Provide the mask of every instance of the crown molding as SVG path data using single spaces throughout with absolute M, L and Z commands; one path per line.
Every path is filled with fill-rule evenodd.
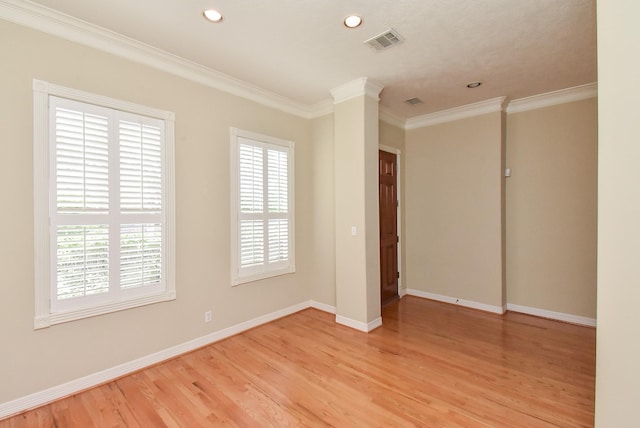
M 304 118 L 310 118 L 315 114 L 312 108 L 306 105 L 227 75 L 130 38 L 34 3 L 24 0 L 0 0 L 0 18 L 24 26 L 56 36 L 170 73 L 195 82 Z
M 359 96 L 365 95 L 378 99 L 382 86 L 366 78 L 360 78 L 332 90 L 333 101 L 329 98 L 312 105 L 307 105 L 243 81 L 138 41 L 26 0 L 0 0 L 0 19 L 8 21 L 106 52 L 186 79 L 302 118 L 311 119 L 333 113 L 333 104 Z M 381 108 L 380 119 L 390 124 L 407 130 L 465 118 L 501 110 L 502 106 L 496 107 L 498 103 L 504 103 L 505 98 L 501 97 L 477 103 L 412 118 L 405 120 L 393 114 L 387 109 Z M 511 101 L 506 109 L 507 113 L 514 113 L 590 98 L 597 96 L 597 83 L 583 85 Z
M 389 111 L 383 112 L 381 107 L 380 119 L 406 130 L 419 128 L 493 112 L 504 110 L 509 114 L 521 112 L 590 98 L 597 97 L 597 82 L 587 84 L 509 101 L 506 97 L 500 97 L 476 103 L 411 118 L 404 120 L 394 115 Z
M 334 113 L 334 103 L 332 98 L 327 98 L 317 103 L 312 105 L 307 108 L 307 118 L 312 119 L 324 116 L 330 114 Z
M 380 105 L 379 110 L 379 119 L 385 122 L 390 125 L 397 127 L 404 130 L 406 121 L 402 118 L 396 115 L 389 109 Z
M 477 116 L 484 114 L 502 111 L 507 97 L 499 97 L 475 103 L 450 109 L 428 114 L 407 119 L 405 123 L 405 129 L 409 130 L 457 120 Z
M 360 96 L 368 96 L 377 100 L 379 100 L 379 94 L 383 88 L 383 86 L 366 77 L 362 77 L 346 83 L 335 88 L 330 91 L 334 99 L 334 105 Z
M 546 107 L 559 104 L 597 97 L 597 82 L 587 84 L 573 87 L 551 92 L 513 100 L 509 104 L 506 111 L 510 114 Z

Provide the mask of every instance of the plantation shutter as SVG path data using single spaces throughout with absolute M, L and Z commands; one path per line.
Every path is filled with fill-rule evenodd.
M 96 109 L 83 109 L 80 103 L 64 102 L 52 102 L 54 155 L 55 163 L 55 210 L 56 216 L 55 243 L 57 252 L 56 271 L 57 286 L 54 295 L 55 300 L 64 300 L 109 292 L 109 226 L 107 216 L 109 205 L 109 116 Z
M 237 180 L 238 184 L 237 207 L 238 222 L 237 229 L 237 255 L 239 276 L 249 276 L 282 269 L 292 268 L 290 256 L 292 243 L 291 236 L 292 202 L 290 198 L 290 164 L 291 150 L 289 146 L 268 143 L 254 139 L 238 136 L 237 141 Z
M 50 100 L 51 164 L 52 180 L 51 235 L 55 250 L 52 254 L 52 277 L 56 280 L 51 292 L 51 305 L 53 310 L 62 310 L 85 305 L 79 301 L 96 303 L 119 300 L 124 290 L 147 287 L 151 291 L 156 291 L 163 281 L 164 228 L 163 195 L 163 152 L 164 130 L 163 121 L 51 96 Z
M 262 148 L 254 145 L 248 140 L 244 140 L 239 146 L 239 187 L 240 217 L 239 221 L 240 239 L 240 268 L 262 265 L 265 259 L 264 236 L 264 177 L 264 158 Z
M 121 224 L 120 229 L 120 287 L 128 288 L 160 283 L 162 267 L 162 146 L 162 129 L 158 126 L 150 126 L 134 120 L 119 120 L 120 172 L 120 209 L 124 217 L 136 215 L 143 222 Z
M 281 148 L 273 147 L 266 147 L 268 171 L 267 173 L 268 179 L 268 185 L 267 189 L 268 199 L 268 259 L 269 263 L 274 263 L 288 260 L 289 237 L 288 232 L 288 212 L 289 208 L 288 195 L 288 155 L 287 151 Z

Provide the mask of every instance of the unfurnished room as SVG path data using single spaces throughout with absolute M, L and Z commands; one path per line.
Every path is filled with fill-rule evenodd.
M 640 426 L 640 342 L 640 146 L 639 142 L 640 2 L 629 0 L 408 0 L 404 1 L 110 0 L 0 0 L 0 193 L 4 208 L 0 212 L 0 427 L 323 427 L 569 427 L 628 428 Z

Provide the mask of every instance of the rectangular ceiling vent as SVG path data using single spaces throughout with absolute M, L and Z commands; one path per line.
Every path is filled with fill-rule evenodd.
M 420 98 L 414 97 L 415 98 L 411 98 L 404 101 L 405 103 L 413 106 L 414 105 L 423 104 L 424 102 Z
M 368 45 L 377 51 L 381 51 L 401 43 L 404 40 L 397 31 L 391 28 L 392 29 L 387 30 L 382 33 L 367 40 L 364 43 Z

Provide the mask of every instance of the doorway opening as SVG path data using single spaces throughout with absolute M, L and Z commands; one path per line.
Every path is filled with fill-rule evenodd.
M 399 207 L 398 196 L 398 155 L 395 149 L 388 150 L 381 148 L 379 152 L 379 207 L 380 241 L 380 288 L 381 302 L 383 306 L 399 299 L 399 254 L 398 250 L 399 242 L 399 236 L 398 211 Z

